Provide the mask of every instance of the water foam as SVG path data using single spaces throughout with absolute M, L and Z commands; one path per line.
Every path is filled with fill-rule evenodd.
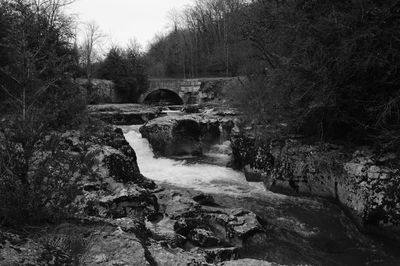
M 264 186 L 260 183 L 248 183 L 242 173 L 226 167 L 214 165 L 197 163 L 193 164 L 187 164 L 185 160 L 175 160 L 167 158 L 155 158 L 148 141 L 142 137 L 138 130 L 140 126 L 129 126 L 122 128 L 125 134 L 125 138 L 134 149 L 137 155 L 137 159 L 140 170 L 143 175 L 157 182 L 171 184 L 176 186 L 195 189 L 207 193 L 221 193 L 233 195 L 250 195 L 256 193 L 265 193 Z

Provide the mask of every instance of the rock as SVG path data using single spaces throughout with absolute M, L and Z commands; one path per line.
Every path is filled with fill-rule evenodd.
M 202 206 L 189 198 L 175 191 L 164 191 L 158 194 L 159 201 L 163 202 L 159 208 L 174 222 L 173 228 L 175 232 L 183 236 L 189 241 L 196 246 L 203 247 L 211 245 L 216 245 L 220 247 L 240 247 L 252 245 L 262 237 L 259 236 L 265 236 L 263 241 L 266 241 L 266 233 L 259 221 L 259 217 L 252 212 L 242 209 L 233 209 L 218 207 L 217 205 L 211 206 Z
M 193 197 L 193 200 L 200 204 L 201 205 L 215 205 L 215 201 L 214 199 L 211 195 L 205 194 L 202 193 L 202 194 L 197 195 Z
M 159 119 L 153 120 L 141 127 L 140 131 L 143 137 L 147 138 L 156 154 L 165 156 L 189 154 L 202 154 L 202 149 L 200 139 L 201 136 L 199 124 L 195 121 L 190 119 L 176 119 L 168 118 L 170 119 L 161 118 Z
M 269 149 L 266 145 L 257 143 L 254 137 L 249 136 L 242 134 L 236 134 L 231 136 L 231 142 L 232 152 L 234 160 L 233 162 L 233 166 L 238 169 L 243 169 L 245 174 L 246 180 L 249 182 L 263 182 L 266 178 L 271 172 L 273 168 L 275 158 L 271 154 Z
M 44 246 L 30 239 L 23 238 L 20 236 L 15 234 L 7 233 L 0 231 L 0 265 L 40 265 L 41 256 L 45 249 Z
M 160 244 L 152 243 L 148 248 L 152 258 L 154 262 L 153 265 L 172 266 L 188 266 L 207 265 L 207 263 L 203 252 L 199 251 L 199 252 L 194 251 L 192 252 L 186 252 L 182 249 L 178 248 L 167 249 L 161 246 Z
M 242 134 L 232 137 L 232 147 L 234 158 L 234 165 L 238 168 L 244 169 L 247 179 L 253 181 L 262 180 L 267 188 L 272 191 L 290 194 L 303 194 L 320 196 L 337 200 L 349 209 L 352 214 L 358 219 L 360 225 L 367 226 L 373 225 L 396 231 L 400 230 L 400 173 L 398 160 L 393 154 L 379 155 L 365 149 L 349 154 L 343 147 L 331 144 L 311 145 L 302 144 L 299 140 L 290 139 L 285 142 L 274 145 L 256 145 L 254 138 Z
M 133 262 L 136 265 L 151 265 L 151 263 L 146 260 L 146 251 L 138 238 L 133 234 L 127 233 L 117 228 L 116 230 L 111 232 L 105 231 L 100 231 L 93 233 L 91 242 L 89 243 L 87 252 L 85 254 L 82 260 L 82 265 L 132 265 Z
M 204 247 L 205 246 L 216 245 L 220 243 L 225 243 L 232 246 L 241 247 L 248 244 L 252 244 L 252 238 L 258 234 L 265 235 L 265 233 L 256 216 L 254 213 L 238 209 L 222 209 L 215 208 L 211 209 L 201 209 L 185 213 L 183 217 L 176 221 L 174 228 L 176 232 L 185 236 L 196 245 Z
M 199 228 L 193 228 L 188 234 L 188 239 L 192 241 L 195 245 L 202 247 L 214 247 L 218 245 L 219 244 L 219 240 L 214 234 L 214 233 L 208 230 Z
M 92 117 L 98 118 L 108 123 L 116 125 L 139 125 L 144 123 L 161 115 L 161 111 L 159 108 L 136 104 L 105 104 L 101 105 L 90 105 L 88 108 L 89 112 Z
M 219 143 L 223 134 L 229 136 L 232 124 L 231 118 L 224 118 L 209 116 L 202 114 L 191 115 L 169 117 L 160 117 L 150 121 L 140 128 L 140 131 L 143 137 L 147 138 L 156 154 L 164 156 L 183 155 L 190 154 L 195 155 L 202 154 L 204 150 L 207 150 L 211 145 Z
M 100 128 L 89 128 L 84 131 L 70 131 L 61 135 L 61 144 L 65 152 L 79 151 L 77 157 L 82 158 L 76 174 L 80 179 L 76 181 L 83 192 L 76 197 L 74 204 L 79 215 L 84 215 L 95 216 L 103 218 L 112 218 L 134 217 L 143 223 L 146 216 L 151 215 L 158 212 L 158 205 L 156 197 L 148 190 L 156 188 L 155 183 L 147 179 L 140 173 L 135 152 L 129 145 L 125 139 L 122 130 L 113 128 L 108 126 L 103 126 Z
M 183 248 L 186 241 L 185 237 L 181 235 L 176 233 L 174 230 L 174 223 L 176 222 L 168 218 L 165 218 L 160 221 L 152 223 L 153 222 L 146 222 L 146 226 L 150 231 L 152 233 L 152 237 L 153 239 L 165 244 L 172 248 L 180 247 Z
M 206 254 L 206 258 L 207 262 L 215 264 L 219 262 L 226 261 L 235 260 L 239 258 L 239 249 L 236 247 L 230 247 L 226 248 L 213 248 L 205 249 L 204 251 Z
M 227 261 L 217 265 L 222 266 L 244 266 L 242 265 L 251 266 L 279 266 L 279 264 L 269 262 L 265 261 L 258 260 L 252 259 L 239 259 L 241 260 L 231 261 Z
M 187 105 L 183 107 L 182 110 L 184 112 L 189 114 L 194 113 L 200 113 L 200 106 L 198 105 Z

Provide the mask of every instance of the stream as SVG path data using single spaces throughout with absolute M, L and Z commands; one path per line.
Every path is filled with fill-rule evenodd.
M 392 244 L 374 239 L 361 233 L 340 207 L 330 201 L 318 198 L 288 196 L 266 191 L 262 183 L 247 183 L 243 173 L 232 169 L 225 166 L 230 157 L 225 153 L 228 143 L 224 143 L 212 148 L 210 153 L 200 158 L 187 157 L 177 158 L 156 158 L 147 140 L 143 138 L 139 132 L 140 126 L 122 126 L 126 139 L 136 152 L 138 165 L 142 174 L 160 185 L 171 186 L 191 194 L 199 191 L 210 194 L 214 197 L 217 204 L 230 208 L 244 208 L 252 211 L 260 217 L 269 237 L 268 241 L 256 249 L 242 250 L 240 256 L 244 258 L 251 258 L 269 261 L 285 265 L 400 265 L 399 253 Z

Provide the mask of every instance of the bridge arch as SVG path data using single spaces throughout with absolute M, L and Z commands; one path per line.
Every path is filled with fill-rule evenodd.
M 156 89 L 149 92 L 143 96 L 143 100 L 142 102 L 146 104 L 163 104 L 178 105 L 182 105 L 184 102 L 182 98 L 175 92 L 171 90 L 167 89 Z

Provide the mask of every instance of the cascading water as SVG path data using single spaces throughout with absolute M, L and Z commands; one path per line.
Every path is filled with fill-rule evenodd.
M 248 195 L 254 193 L 265 193 L 263 185 L 255 183 L 247 183 L 242 173 L 226 167 L 215 165 L 196 163 L 189 163 L 185 160 L 176 160 L 165 158 L 155 158 L 153 153 L 147 140 L 143 138 L 139 132 L 139 126 L 130 126 L 128 127 L 123 127 L 127 141 L 136 150 L 138 164 L 143 175 L 157 182 L 163 182 L 181 187 L 196 189 L 208 193 L 216 193 L 235 194 Z M 217 151 L 223 149 L 225 145 L 216 145 L 215 148 L 210 150 L 210 156 L 217 156 Z M 226 159 L 226 155 L 222 153 L 220 156 Z
M 139 167 L 143 175 L 159 183 L 163 183 L 186 190 L 191 189 L 212 194 L 218 204 L 231 208 L 244 208 L 252 211 L 262 218 L 270 238 L 265 244 L 256 249 L 249 251 L 246 257 L 276 261 L 290 265 L 296 265 L 300 262 L 304 265 L 398 265 L 396 251 L 388 250 L 382 242 L 377 242 L 360 233 L 356 227 L 338 206 L 322 199 L 294 197 L 277 194 L 265 190 L 261 183 L 247 183 L 243 173 L 226 167 L 216 159 L 218 165 L 205 163 L 208 160 L 188 158 L 184 159 L 156 158 L 147 140 L 143 138 L 139 132 L 140 126 L 126 126 L 122 128 L 128 142 L 135 150 Z M 229 152 L 229 142 L 213 146 L 205 157 L 219 158 L 222 162 L 226 162 Z

